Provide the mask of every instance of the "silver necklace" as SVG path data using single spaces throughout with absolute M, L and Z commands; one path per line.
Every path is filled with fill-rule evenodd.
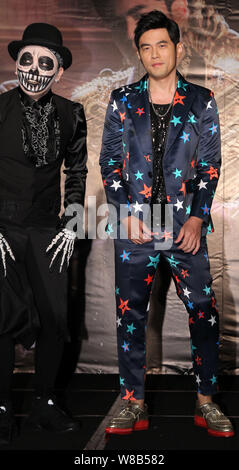
M 155 108 L 153 103 L 151 94 L 149 84 L 149 79 L 147 83 L 147 87 L 149 98 L 149 100 L 152 106 L 154 112 L 158 117 L 163 118 L 167 115 L 173 104 L 174 99 L 176 92 L 178 84 L 178 80 L 177 82 L 175 90 L 171 103 L 170 103 L 168 108 L 164 114 L 160 114 Z

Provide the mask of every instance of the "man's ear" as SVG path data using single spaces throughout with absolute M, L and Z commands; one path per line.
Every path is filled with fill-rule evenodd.
M 58 82 L 59 82 L 64 72 L 64 68 L 62 67 L 60 67 L 57 73 L 55 81 Z
M 141 59 L 140 54 L 138 48 L 137 51 L 137 56 L 140 61 L 141 61 Z
M 176 51 L 177 63 L 180 63 L 183 58 L 185 54 L 185 50 L 184 46 L 182 42 L 179 42 L 176 47 Z

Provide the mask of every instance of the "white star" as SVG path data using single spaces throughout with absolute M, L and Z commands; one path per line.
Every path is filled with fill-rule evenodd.
M 203 189 L 207 189 L 206 186 L 208 183 L 209 182 L 203 182 L 203 181 L 201 178 L 199 185 L 198 183 L 199 190 Z
M 113 112 L 114 112 L 118 109 L 115 99 L 111 105 L 113 108 Z
M 129 179 L 129 175 L 130 174 L 126 173 L 126 181 L 130 180 Z
M 178 211 L 181 209 L 183 209 L 182 204 L 183 206 L 183 201 L 179 201 L 177 198 L 177 202 L 178 203 L 174 204 L 177 208 L 177 212 Z
M 122 326 L 121 322 L 122 320 L 122 319 L 118 317 L 116 321 L 117 325 L 117 327 Z
M 201 381 L 200 377 L 198 376 L 200 375 L 196 375 L 196 381 L 198 384 L 199 386 L 201 382 Z
M 123 86 L 119 92 L 121 93 L 125 92 L 125 87 Z
M 139 204 L 137 200 L 136 202 L 133 206 L 133 207 L 135 211 L 135 213 L 139 211 L 143 211 L 142 208 L 143 204 Z
M 187 288 L 187 286 L 184 290 L 183 288 L 184 295 L 188 297 L 188 299 L 191 293 Z
M 207 321 L 211 322 L 211 326 L 213 326 L 216 322 L 216 317 L 211 315 L 211 318 Z
M 113 180 L 113 184 L 110 186 L 113 187 L 115 190 L 116 191 L 120 188 L 122 188 L 121 184 L 120 186 L 121 181 L 117 181 Z
M 211 102 L 212 104 L 212 100 L 210 100 L 207 104 L 207 109 L 206 107 L 207 111 L 209 108 L 212 109 Z

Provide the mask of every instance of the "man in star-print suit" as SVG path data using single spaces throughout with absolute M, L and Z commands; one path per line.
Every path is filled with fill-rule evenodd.
M 147 406 L 144 402 L 145 360 L 145 330 L 149 297 L 157 265 L 162 257 L 169 263 L 178 295 L 188 311 L 193 365 L 197 388 L 197 396 L 194 424 L 207 428 L 210 435 L 227 437 L 235 435 L 231 423 L 211 399 L 218 389 L 217 377 L 219 338 L 219 319 L 209 266 L 206 237 L 213 229 L 210 211 L 219 176 L 221 159 L 219 122 L 216 103 L 211 91 L 188 82 L 177 72 L 176 65 L 183 51 L 178 25 L 159 11 L 155 10 L 140 17 L 135 30 L 135 41 L 138 55 L 147 73 L 140 81 L 112 92 L 106 115 L 100 162 L 108 203 L 117 209 L 118 220 L 115 244 L 115 270 L 118 350 L 121 394 L 123 406 L 121 411 L 111 420 L 106 429 L 106 433 L 123 434 L 148 428 Z M 155 203 L 166 209 L 170 204 L 173 209 L 173 227 L 169 231 L 166 216 L 161 219 L 161 233 L 156 244 L 155 217 L 145 219 L 143 215 L 155 207 Z M 113 232 L 113 224 L 108 224 L 108 233 Z M 122 227 L 129 237 L 122 238 Z M 125 216 L 125 206 L 129 210 Z

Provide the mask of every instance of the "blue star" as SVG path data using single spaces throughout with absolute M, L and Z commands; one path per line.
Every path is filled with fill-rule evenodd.
M 190 300 L 187 304 L 188 308 L 193 309 L 193 302 L 190 302 Z
M 119 130 L 119 132 L 122 132 L 123 134 L 124 129 L 123 125 Z
M 124 94 L 123 97 L 119 100 L 122 102 L 126 102 L 127 100 L 127 98 Z
M 189 215 L 191 210 L 191 208 L 189 204 L 186 208 L 186 215 Z
M 208 294 L 209 296 L 211 289 L 211 288 L 206 286 L 205 287 L 203 290 L 207 296 Z
M 177 88 L 181 88 L 185 91 L 186 91 L 186 87 L 189 85 L 184 82 L 180 80 L 178 80 L 178 84 Z
M 209 261 L 208 254 L 209 253 L 205 252 L 204 256 L 207 261 Z
M 207 162 L 206 162 L 202 160 L 198 163 L 203 167 L 206 166 L 208 166 Z
M 129 331 L 132 335 L 133 334 L 133 330 L 135 330 L 136 329 L 133 324 L 133 322 L 131 325 L 127 325 L 127 334 Z
M 212 135 L 215 135 L 213 134 L 218 132 L 217 131 L 218 125 L 215 125 L 213 121 L 212 127 L 208 129 L 211 131 Z
M 181 139 L 185 142 L 183 143 L 189 142 L 189 138 L 190 134 L 189 132 L 188 134 L 183 131 L 183 135 L 179 138 Z
M 124 386 L 125 384 L 124 383 L 125 379 L 120 377 L 120 385 Z
M 108 163 L 109 166 L 115 165 L 113 164 L 117 162 L 111 158 L 109 162 Z
M 143 176 L 144 173 L 142 173 L 138 170 L 136 174 L 135 172 L 136 179 L 138 180 L 139 179 L 143 180 L 142 176 Z
M 132 107 L 130 103 L 128 101 L 127 106 L 130 110 Z
M 191 346 L 192 354 L 194 354 L 194 350 L 195 350 L 198 348 L 196 347 L 192 344 L 192 340 L 190 340 Z
M 214 374 L 210 380 L 212 383 L 212 385 L 216 383 L 217 381 L 217 377 L 215 377 Z
M 212 233 L 212 228 L 211 224 L 208 224 L 207 230 L 207 234 L 208 234 Z
M 118 295 L 120 294 L 119 287 L 116 287 L 115 290 L 115 294 Z
M 202 207 L 200 208 L 204 211 L 203 212 L 204 215 L 209 214 L 210 210 L 211 209 L 207 207 L 206 202 L 205 203 L 204 207 Z
M 141 79 L 139 86 L 134 87 L 138 90 L 139 90 L 139 93 L 143 93 L 142 92 L 147 90 L 147 80 L 143 81 Z
M 175 179 L 178 177 L 182 177 L 181 172 L 182 174 L 182 170 L 178 170 L 177 167 L 173 173 L 175 175 Z
M 194 123 L 195 123 L 198 121 L 196 120 L 194 115 L 190 116 L 189 117 L 189 118 L 187 122 Z
M 174 124 L 174 127 L 178 126 L 176 125 L 178 124 L 182 124 L 180 115 L 179 117 L 173 116 L 172 120 L 170 122 Z
M 159 262 L 159 260 L 160 254 L 159 254 L 155 257 L 149 256 L 150 260 L 150 262 L 147 266 L 147 267 L 152 266 L 156 269 Z
M 179 262 L 175 260 L 173 255 L 172 254 L 170 259 L 169 257 L 168 260 L 171 266 L 176 267 L 178 266 L 176 265 L 180 263 Z
M 122 262 L 124 262 L 126 260 L 130 261 L 129 255 L 130 257 L 131 252 L 126 252 L 124 249 L 123 252 L 120 256 L 122 258 Z
M 125 353 L 127 351 L 129 351 L 129 343 L 126 343 L 124 340 L 124 344 L 120 346 L 124 349 Z
M 107 234 L 109 235 L 114 232 L 113 227 L 112 228 L 113 224 L 110 224 L 108 223 L 106 231 Z

